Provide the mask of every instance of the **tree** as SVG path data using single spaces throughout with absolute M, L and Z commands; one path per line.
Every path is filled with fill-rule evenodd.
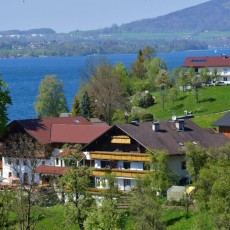
M 80 112 L 81 116 L 82 116 L 88 119 L 92 117 L 91 112 L 91 107 L 90 96 L 89 98 L 88 94 L 86 90 L 85 92 L 82 99 L 80 106 Z
M 67 104 L 66 99 L 64 95 L 63 88 L 63 83 L 58 81 L 55 75 L 47 75 L 41 82 L 41 84 L 39 88 L 39 93 L 37 96 L 37 100 L 35 103 L 35 109 L 38 116 L 39 117 L 59 117 L 61 112 L 62 113 L 68 112 Z
M 205 164 L 200 170 L 196 184 L 195 182 L 196 190 L 195 197 L 199 206 L 201 211 L 203 210 L 209 214 L 216 229 L 229 229 L 230 223 L 230 187 L 230 145 L 228 145 L 221 147 L 217 148 L 213 148 L 207 151 L 207 159 Z
M 92 105 L 93 109 L 93 114 L 102 118 L 103 119 L 110 125 L 112 124 L 112 118 L 114 113 L 116 109 L 125 107 L 125 91 L 122 85 L 122 84 L 121 80 L 114 76 L 113 67 L 109 64 L 104 64 L 97 66 L 95 73 L 91 78 L 89 82 L 89 89 L 88 93 L 90 96 L 91 100 L 94 104 Z
M 163 70 L 160 70 L 156 78 L 156 84 L 159 89 L 160 93 L 160 97 L 162 102 L 162 109 L 165 110 L 165 103 L 167 99 L 168 91 L 170 84 L 171 80 L 169 75 L 167 71 Z
M 0 137 L 5 129 L 7 122 L 9 121 L 7 111 L 8 105 L 11 105 L 12 103 L 12 102 L 8 88 L 7 83 L 6 85 L 2 79 L 1 74 L 0 77 Z
M 46 152 L 44 146 L 27 135 L 18 133 L 20 134 L 14 134 L 7 137 L 3 147 L 3 155 L 11 160 L 11 167 L 13 172 L 13 176 L 19 176 L 19 187 L 15 190 L 15 194 L 13 198 L 14 202 L 14 207 L 13 211 L 15 212 L 17 221 L 20 225 L 20 229 L 24 230 L 28 230 L 33 229 L 37 221 L 41 214 L 40 212 L 34 212 L 32 207 L 36 205 L 38 201 L 43 198 L 36 199 L 37 197 L 36 191 L 38 187 L 35 170 L 39 163 L 41 158 L 46 156 Z M 27 177 L 22 173 L 26 171 L 27 173 Z M 28 181 L 25 179 L 28 178 Z
M 191 85 L 194 92 L 194 94 L 196 101 L 197 105 L 199 102 L 199 93 L 201 88 L 202 90 L 202 78 L 195 72 L 194 68 L 189 68 L 188 73 L 188 77 L 190 84 Z
M 130 207 L 130 213 L 133 220 L 133 229 L 142 230 L 158 230 L 165 229 L 165 227 L 162 220 L 162 211 L 160 203 L 157 200 L 156 191 L 150 186 L 151 182 L 149 181 L 149 177 L 142 179 L 138 179 L 136 180 L 136 184 L 134 188 L 131 192 Z
M 185 91 L 187 85 L 188 86 L 189 84 L 187 74 L 186 74 L 184 69 L 182 68 L 178 68 L 180 69 L 174 69 L 174 75 L 178 76 L 177 77 L 177 85 L 180 87 L 182 87 L 182 90 Z
M 179 93 L 178 89 L 176 85 L 172 86 L 169 90 L 169 95 L 173 105 L 173 109 L 174 111 L 175 100 L 176 102 Z
M 191 144 L 190 142 L 185 144 L 187 150 L 186 153 L 186 168 L 190 177 L 194 183 L 195 182 L 198 180 L 199 173 L 200 171 L 204 166 L 208 157 L 207 154 L 206 150 L 199 145 L 192 143 Z
M 132 76 L 138 79 L 143 79 L 145 78 L 146 70 L 144 64 L 144 57 L 142 51 L 143 50 L 140 50 L 136 60 L 131 66 L 131 70 Z
M 173 184 L 177 182 L 177 178 L 173 171 L 169 168 L 168 163 L 168 154 L 166 151 L 162 150 L 162 151 L 156 149 L 152 149 L 148 151 L 148 152 L 150 159 L 151 159 L 149 164 L 150 170 L 150 172 L 145 176 L 147 177 L 151 187 L 155 192 L 162 195 L 162 194 L 166 193 L 167 189 Z
M 64 174 L 62 178 L 60 178 L 59 184 L 61 189 L 63 188 L 64 192 L 65 192 L 68 199 L 67 206 L 66 204 L 67 209 L 66 216 L 67 220 L 71 223 L 79 224 L 81 230 L 84 229 L 83 224 L 87 217 L 90 209 L 94 202 L 93 198 L 87 194 L 87 190 L 90 185 L 90 177 L 91 173 L 88 167 L 80 165 L 80 158 L 79 149 L 78 147 L 69 159 L 69 170 Z
M 146 60 L 151 60 L 156 53 L 156 50 L 150 46 L 146 46 L 146 48 L 145 46 L 142 52 L 144 59 L 144 60 L 148 59 Z
M 122 213 L 118 208 L 118 203 L 120 199 L 120 194 L 118 190 L 118 187 L 116 183 L 116 180 L 112 174 L 108 173 L 102 178 L 103 182 L 104 191 L 102 192 L 102 196 L 100 204 L 96 204 L 90 213 L 88 217 L 84 223 L 85 229 L 88 230 L 94 229 L 95 230 L 115 230 L 122 229 Z
M 122 229 L 122 217 L 121 213 L 118 209 L 118 203 L 116 199 L 114 199 L 102 198 L 101 204 L 100 205 L 96 205 L 93 210 L 89 215 L 88 217 L 84 223 L 85 230 L 118 230 Z
M 203 83 L 207 84 L 211 83 L 212 77 L 210 73 L 208 68 L 206 67 L 202 69 L 201 68 L 200 74 L 199 72 L 200 78 L 201 78 Z
M 80 103 L 77 97 L 78 96 L 74 96 L 73 104 L 72 107 L 71 114 L 72 116 L 76 116 L 80 115 Z

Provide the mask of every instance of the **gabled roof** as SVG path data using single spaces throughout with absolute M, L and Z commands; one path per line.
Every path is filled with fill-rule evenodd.
M 84 118 L 79 116 L 75 116 L 77 117 L 64 117 L 52 118 L 32 119 L 20 120 L 16 120 L 12 122 L 8 125 L 10 132 L 25 132 L 27 133 L 34 138 L 39 142 L 43 144 L 47 144 L 51 142 L 51 128 L 53 124 L 63 124 L 68 125 L 66 124 L 78 125 L 82 125 L 86 126 L 87 125 L 91 125 L 91 123 Z
M 52 124 L 51 133 L 51 142 L 58 143 L 73 143 L 86 144 L 92 141 L 106 131 L 111 128 L 110 126 L 106 125 L 74 125 L 70 124 L 66 125 L 60 124 Z
M 113 135 L 111 132 L 116 129 L 120 129 L 126 135 L 127 135 L 134 140 L 147 149 L 151 149 L 152 148 L 162 150 L 167 150 L 170 155 L 180 154 L 184 152 L 183 147 L 184 143 L 188 142 L 192 142 L 195 144 L 199 144 L 204 147 L 217 147 L 223 145 L 230 140 L 225 136 L 223 134 L 210 132 L 197 126 L 196 124 L 189 120 L 185 120 L 184 129 L 183 131 L 178 131 L 172 121 L 164 121 L 160 122 L 160 131 L 156 132 L 152 130 L 152 122 L 146 122 L 137 124 L 139 125 L 127 124 L 119 124 L 115 126 L 110 130 L 103 134 L 101 137 L 105 135 Z M 98 137 L 97 139 L 85 146 L 82 150 L 90 150 L 91 146 L 98 141 Z M 100 151 L 100 149 L 93 149 L 96 151 Z
M 224 127 L 222 126 L 229 127 L 230 127 L 230 112 L 229 112 L 226 114 L 213 124 L 213 126 L 217 126 Z
M 183 67 L 218 67 L 230 67 L 230 57 L 228 56 L 201 56 L 199 57 L 187 57 L 184 63 L 183 62 Z
M 63 167 L 49 166 L 45 165 L 41 165 L 37 167 L 36 166 L 35 172 L 41 174 L 57 175 L 63 175 L 68 169 Z

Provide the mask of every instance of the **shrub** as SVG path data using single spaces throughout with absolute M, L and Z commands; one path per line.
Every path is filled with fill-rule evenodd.
M 152 114 L 143 114 L 141 117 L 141 122 L 152 121 L 154 120 L 154 118 Z
M 147 91 L 143 92 L 138 92 L 132 97 L 131 102 L 134 106 L 137 106 L 142 108 L 146 108 L 154 104 L 154 99 L 151 94 Z

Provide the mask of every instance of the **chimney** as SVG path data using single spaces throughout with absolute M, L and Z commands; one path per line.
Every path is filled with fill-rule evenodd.
M 152 130 L 155 132 L 159 132 L 160 130 L 160 125 L 159 121 L 155 121 L 157 122 L 153 122 L 152 125 Z
M 178 131 L 180 131 L 184 130 L 184 119 L 179 119 L 175 121 L 175 125 Z

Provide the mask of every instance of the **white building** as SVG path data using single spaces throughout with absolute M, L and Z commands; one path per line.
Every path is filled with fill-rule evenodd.
M 191 57 L 187 57 L 183 64 L 183 68 L 184 67 L 190 68 L 191 67 L 195 69 L 196 73 L 200 73 L 202 69 L 207 68 L 209 72 L 209 74 L 213 74 L 215 72 L 214 71 L 218 74 L 218 78 L 219 78 L 217 83 L 222 84 L 229 85 L 230 83 L 230 57 L 228 56 L 223 55 L 221 56 L 209 56 Z

